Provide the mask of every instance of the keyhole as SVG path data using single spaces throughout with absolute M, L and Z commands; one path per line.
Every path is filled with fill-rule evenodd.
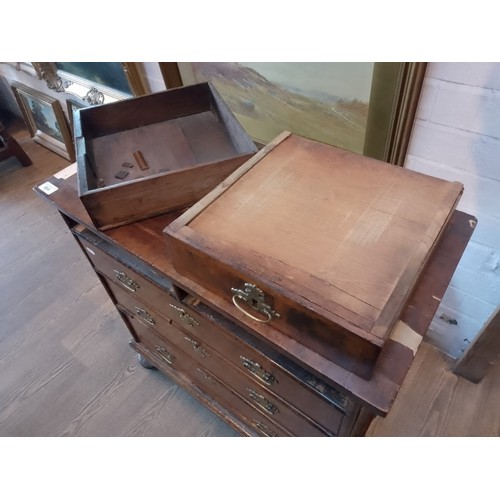
M 252 298 L 251 301 L 251 306 L 256 309 L 257 309 L 257 305 L 258 303 L 256 299 Z

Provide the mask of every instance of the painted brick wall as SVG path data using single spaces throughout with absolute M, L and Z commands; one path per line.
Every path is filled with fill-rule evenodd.
M 484 325 L 500 302 L 500 63 L 429 63 L 428 69 L 405 164 L 407 168 L 443 178 L 462 182 L 466 188 L 458 208 L 477 217 L 478 225 L 432 323 L 427 337 L 430 342 L 453 357 L 458 358 Z

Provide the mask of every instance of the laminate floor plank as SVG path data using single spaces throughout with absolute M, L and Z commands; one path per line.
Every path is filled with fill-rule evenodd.
M 21 167 L 14 158 L 0 163 L 0 436 L 238 436 L 232 428 L 162 373 L 144 369 L 128 345 L 130 334 L 90 266 L 55 209 L 34 193 L 32 188 L 70 163 L 32 141 L 24 128 L 14 134 L 35 163 L 32 167 Z M 473 384 L 452 374 L 450 360 L 424 341 L 388 418 L 374 420 L 368 432 L 368 436 L 500 436 L 500 368 L 495 366 L 479 385 Z
M 129 348 L 130 334 L 90 266 L 56 211 L 33 192 L 32 188 L 70 163 L 28 139 L 21 142 L 35 163 L 32 167 L 23 168 L 13 159 L 0 163 L 0 229 L 5 237 L 0 239 L 0 296 L 2 303 L 0 314 L 0 436 L 237 436 L 234 430 L 167 377 L 159 372 L 144 369 L 138 362 L 136 353 Z
M 486 437 L 495 437 L 500 435 L 500 367 L 495 366 L 480 384 L 475 384 L 455 375 L 451 371 L 453 365 L 452 360 L 424 341 L 419 351 L 389 415 L 385 419 L 378 418 L 373 421 L 368 432 L 369 436 L 405 436 Z

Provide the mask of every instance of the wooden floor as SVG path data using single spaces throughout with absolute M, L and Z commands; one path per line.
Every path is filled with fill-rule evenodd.
M 143 369 L 128 344 L 129 334 L 84 257 L 55 210 L 32 191 L 32 187 L 70 163 L 33 142 L 23 130 L 14 134 L 34 161 L 34 165 L 23 169 L 15 159 L 0 162 L 0 436 L 237 436 L 234 431 L 197 401 L 160 373 Z M 374 421 L 368 432 L 369 436 L 498 436 L 500 432 L 500 368 L 495 366 L 480 384 L 476 385 L 449 373 L 450 360 L 428 344 L 424 343 L 389 417 Z

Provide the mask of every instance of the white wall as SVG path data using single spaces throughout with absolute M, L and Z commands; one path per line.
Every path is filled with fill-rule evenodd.
M 467 345 L 477 334 L 500 302 L 500 63 L 429 63 L 428 69 L 405 164 L 407 168 L 443 178 L 462 182 L 466 186 L 458 209 L 478 217 L 478 225 L 432 323 L 427 337 L 430 342 L 455 358 L 460 356 Z M 449 323 L 448 318 L 456 320 L 457 324 Z

